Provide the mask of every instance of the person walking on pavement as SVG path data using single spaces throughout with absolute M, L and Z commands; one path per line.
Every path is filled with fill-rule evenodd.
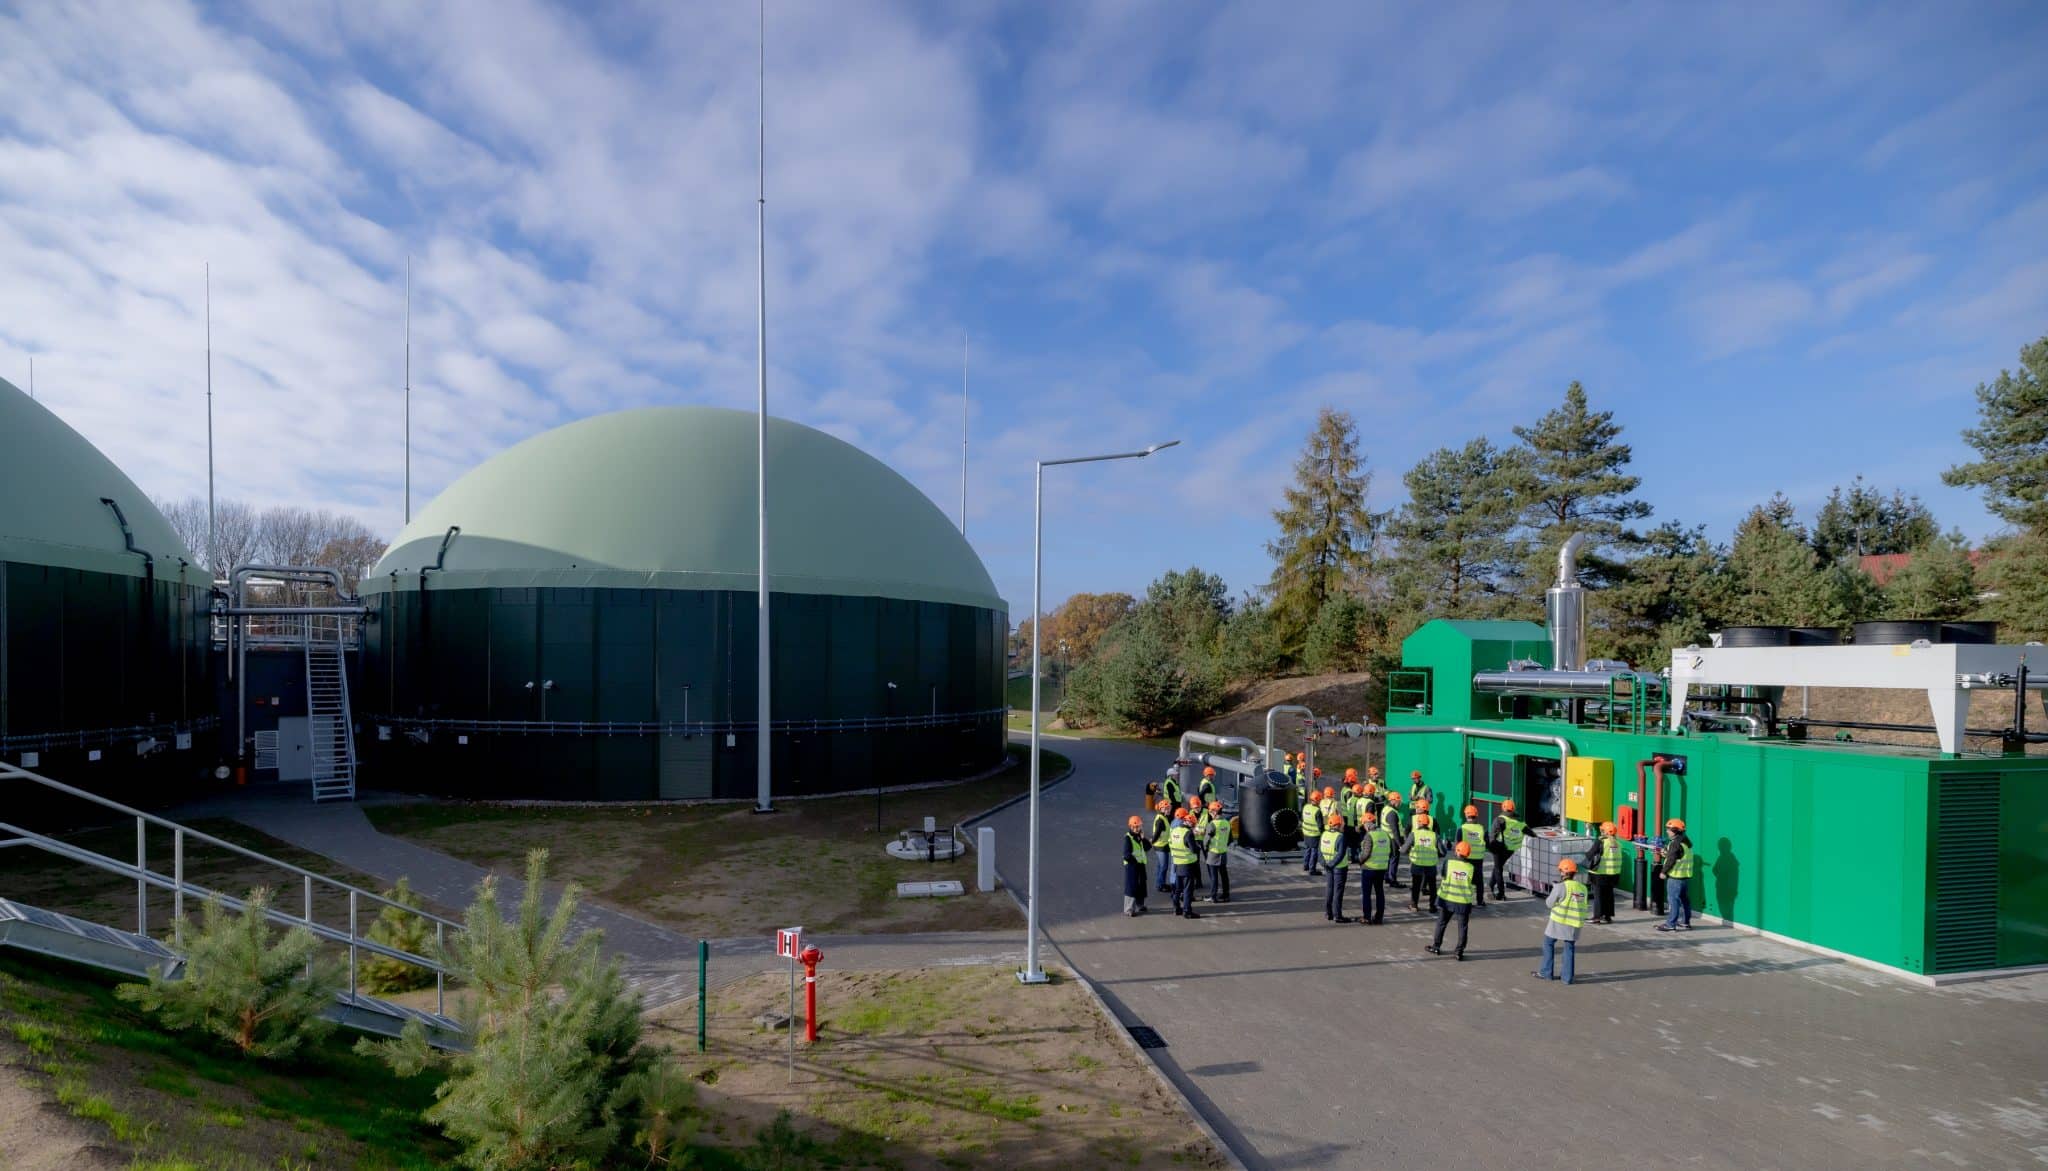
M 1385 800 L 1380 818 L 1382 828 L 1390 835 L 1391 840 L 1388 870 L 1388 885 L 1395 889 L 1402 889 L 1405 885 L 1398 878 L 1401 852 L 1407 839 L 1403 831 L 1403 820 L 1400 805 L 1401 798 L 1399 792 L 1387 791 L 1384 795 Z
M 1468 856 L 1480 879 L 1476 887 L 1476 906 L 1483 908 L 1485 904 L 1485 886 L 1483 869 L 1487 844 L 1487 834 L 1485 826 L 1480 822 L 1478 808 L 1474 805 L 1469 804 L 1463 807 L 1463 822 L 1459 825 L 1458 840 L 1470 847 L 1460 856 Z
M 1211 800 L 1208 809 L 1208 826 L 1206 836 L 1206 851 L 1203 860 L 1207 869 L 1211 904 L 1229 902 L 1229 875 L 1227 863 L 1232 833 L 1231 821 L 1224 816 L 1220 801 Z
M 1669 911 L 1666 921 L 1656 929 L 1661 932 L 1691 931 L 1692 906 L 1690 898 L 1690 882 L 1696 871 L 1697 856 L 1685 831 L 1683 819 L 1671 818 L 1666 823 L 1667 835 L 1666 842 L 1660 853 L 1666 880 L 1667 900 Z
M 1193 820 L 1183 809 L 1178 815 L 1169 835 L 1169 846 L 1175 873 L 1174 898 L 1176 916 L 1191 919 L 1200 917 L 1194 909 L 1192 881 L 1196 867 Z
M 1170 893 L 1172 889 L 1172 875 L 1169 845 L 1169 836 L 1175 812 L 1170 803 L 1162 797 L 1154 807 L 1154 817 L 1149 841 L 1152 850 L 1156 852 L 1157 862 L 1157 874 L 1156 885 L 1159 893 Z
M 1561 859 L 1558 864 L 1560 881 L 1553 886 L 1547 898 L 1549 914 L 1544 933 L 1541 965 L 1534 975 L 1543 980 L 1558 978 L 1552 974 L 1557 971 L 1565 985 L 1574 983 L 1576 942 L 1587 917 L 1589 898 L 1587 887 L 1577 879 L 1577 865 L 1572 859 Z M 1562 948 L 1561 970 L 1554 962 L 1554 952 Z
M 1487 849 L 1493 860 L 1492 893 L 1497 900 L 1506 901 L 1506 873 L 1511 856 L 1522 847 L 1527 824 L 1516 817 L 1516 803 L 1511 799 L 1502 800 L 1500 811 L 1487 837 Z
M 1600 825 L 1600 835 L 1584 856 L 1585 865 L 1591 872 L 1594 897 L 1592 921 L 1597 924 L 1610 924 L 1614 921 L 1616 885 L 1624 867 L 1624 858 L 1615 823 L 1608 821 Z
M 1384 919 L 1386 877 L 1392 854 L 1392 837 L 1380 824 L 1374 813 L 1368 811 L 1362 814 L 1362 830 L 1360 846 L 1362 909 L 1360 922 L 1369 925 L 1380 925 Z
M 1320 839 L 1320 854 L 1328 875 L 1326 889 L 1326 920 L 1337 923 L 1350 923 L 1350 919 L 1342 913 L 1350 859 L 1344 845 L 1344 820 L 1341 814 L 1332 814 L 1328 819 Z
M 1320 839 L 1324 826 L 1322 813 L 1317 794 L 1310 791 L 1302 807 L 1300 817 L 1304 846 L 1303 873 L 1313 878 L 1321 875 L 1319 848 Z
M 1459 923 L 1454 957 L 1462 963 L 1467 945 L 1470 916 L 1478 891 L 1477 863 L 1470 861 L 1472 851 L 1467 841 L 1459 840 L 1446 865 L 1433 943 L 1424 950 L 1441 956 L 1446 929 L 1453 918 Z
M 1143 821 L 1138 815 L 1131 815 L 1128 819 L 1126 832 L 1122 841 L 1123 909 L 1125 916 L 1132 917 L 1144 913 L 1147 894 L 1147 840 L 1142 833 Z
M 1410 899 L 1411 911 L 1419 911 L 1422 897 L 1427 894 L 1430 912 L 1435 914 L 1439 907 L 1437 876 L 1439 853 L 1437 839 L 1430 819 L 1426 813 L 1418 816 L 1411 832 L 1408 853 L 1411 872 Z

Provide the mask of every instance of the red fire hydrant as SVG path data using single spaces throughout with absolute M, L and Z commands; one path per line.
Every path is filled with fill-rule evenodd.
M 816 994 L 817 966 L 822 959 L 823 952 L 813 945 L 801 951 L 799 958 L 805 970 L 806 1043 L 815 1043 L 818 1035 L 818 1026 L 816 1010 Z

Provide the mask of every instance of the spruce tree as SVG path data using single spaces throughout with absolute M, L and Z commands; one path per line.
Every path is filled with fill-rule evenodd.
M 1298 637 L 1328 599 L 1359 583 L 1369 572 L 1382 518 L 1366 507 L 1371 477 L 1359 448 L 1356 424 L 1351 414 L 1327 406 L 1321 409 L 1306 446 L 1294 465 L 1294 482 L 1284 490 L 1284 506 L 1272 513 L 1281 533 L 1266 547 L 1277 563 L 1268 590 L 1289 629 Z
M 1526 566 L 1528 593 L 1538 596 L 1554 575 L 1550 567 L 1562 542 L 1573 533 L 1587 533 L 1590 546 L 1581 560 L 1582 574 L 1590 584 L 1605 584 L 1616 575 L 1612 563 L 1601 560 L 1597 551 L 1606 548 L 1631 549 L 1641 541 L 1628 525 L 1651 514 L 1650 504 L 1633 498 L 1641 478 L 1627 473 L 1632 448 L 1618 440 L 1623 428 L 1613 421 L 1613 412 L 1592 412 L 1583 386 L 1575 380 L 1567 387 L 1563 403 L 1530 426 L 1513 429 L 1527 451 L 1528 474 L 1523 490 L 1523 508 L 1529 544 Z
M 1940 536 L 1930 509 L 1917 497 L 1895 489 L 1888 498 L 1857 476 L 1846 492 L 1838 485 L 1817 514 L 1812 540 L 1823 561 L 1852 560 L 1868 555 L 1910 552 Z
M 369 939 L 384 946 L 430 959 L 435 933 L 423 917 L 392 906 L 383 906 L 366 934 Z M 434 975 L 430 970 L 411 963 L 375 955 L 366 955 L 359 964 L 360 982 L 367 991 L 380 994 L 398 993 L 434 985 Z M 406 878 L 402 877 L 384 895 L 401 906 L 419 910 L 423 905 Z
M 1501 451 L 1484 438 L 1476 438 L 1460 449 L 1443 448 L 1429 455 L 1403 476 L 1410 498 L 1394 515 L 1388 529 L 1396 544 L 1390 571 L 1395 594 L 1402 606 L 1440 617 L 1496 617 L 1505 604 L 1505 582 L 1516 572 L 1522 553 L 1514 538 L 1526 463 L 1520 451 Z
M 1962 432 L 1965 440 L 1979 453 L 1979 460 L 1949 468 L 1942 476 L 1948 486 L 1979 487 L 1986 490 L 1986 506 L 1994 515 L 2034 537 L 2048 536 L 2048 335 L 2022 348 L 2018 371 L 2002 371 L 1992 383 L 1978 385 L 1979 426 Z
M 1978 589 L 1967 542 L 1959 531 L 1935 538 L 1914 551 L 1912 559 L 1899 569 L 1882 588 L 1884 617 L 1898 619 L 1949 620 L 1962 618 L 1975 608 Z

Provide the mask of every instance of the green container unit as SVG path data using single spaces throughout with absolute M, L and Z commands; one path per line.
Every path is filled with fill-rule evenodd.
M 366 781 L 480 796 L 626 800 L 754 796 L 758 769 L 755 415 L 709 408 L 650 408 L 581 420 L 516 445 L 466 474 L 417 515 L 361 586 L 373 613 L 365 637 L 363 690 L 355 708 L 375 730 L 365 740 Z M 768 420 L 773 769 L 776 794 L 816 793 L 960 777 L 998 766 L 1007 751 L 1004 698 L 1006 608 L 971 546 L 928 498 L 892 470 L 836 438 L 784 420 Z
M 2048 758 L 1967 754 L 1950 757 L 1931 750 L 1824 742 L 1752 741 L 1738 734 L 1633 734 L 1539 718 L 1504 719 L 1489 711 L 1491 695 L 1471 707 L 1470 671 L 1494 669 L 1502 657 L 1541 658 L 1522 645 L 1533 625 L 1432 622 L 1404 644 L 1404 669 L 1429 672 L 1433 711 L 1390 711 L 1390 726 L 1449 724 L 1568 738 L 1575 754 L 1614 762 L 1614 804 L 1637 804 L 1646 823 L 1655 816 L 1656 797 L 1637 781 L 1636 764 L 1658 754 L 1685 759 L 1684 773 L 1668 775 L 1661 816 L 1683 818 L 1701 858 L 1691 897 L 1697 911 L 1788 938 L 1925 976 L 2048 964 Z M 1445 734 L 1391 736 L 1386 740 L 1389 774 L 1398 780 L 1418 767 L 1439 795 L 1440 811 L 1478 803 L 1489 822 L 1502 796 L 1529 807 L 1555 769 L 1553 747 Z

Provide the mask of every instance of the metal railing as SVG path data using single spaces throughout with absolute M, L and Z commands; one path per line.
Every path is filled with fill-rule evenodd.
M 756 721 L 653 721 L 641 722 L 599 721 L 497 720 L 397 717 L 385 715 L 366 715 L 365 722 L 406 730 L 545 735 L 711 735 L 729 733 L 754 733 L 757 729 Z M 870 731 L 958 726 L 1005 718 L 1010 709 L 1000 707 L 968 712 L 833 719 L 786 719 L 770 721 L 773 732 L 808 732 Z
M 17 734 L 0 738 L 0 751 L 9 752 L 106 747 L 152 740 L 174 743 L 177 736 L 187 734 L 194 735 L 215 730 L 221 721 L 215 715 L 195 719 L 136 725 Z
M 303 913 L 297 916 L 272 905 L 263 912 L 270 921 L 289 927 L 304 927 L 317 938 L 347 948 L 348 996 L 353 1003 L 359 992 L 359 956 L 366 953 L 430 970 L 435 978 L 437 1016 L 445 1013 L 446 967 L 438 961 L 379 943 L 363 934 L 360 920 L 363 902 L 395 909 L 434 924 L 436 953 L 444 952 L 448 930 L 462 931 L 462 924 L 355 886 L 1 761 L 0 782 L 29 782 L 135 820 L 136 858 L 131 863 L 0 820 L 0 831 L 14 836 L 5 845 L 26 845 L 136 882 L 136 934 L 149 937 L 148 896 L 151 889 L 171 892 L 173 903 L 172 942 L 182 944 L 185 895 L 219 900 L 224 907 L 238 911 L 247 907 L 247 900 L 188 881 L 184 874 L 187 841 L 216 848 L 299 877 L 303 893 Z M 347 894 L 349 923 L 346 930 L 317 922 L 314 905 L 316 886 Z M 149 826 L 169 831 L 172 837 L 172 872 L 168 875 L 149 869 L 147 851 Z
M 339 642 L 345 651 L 360 651 L 362 644 L 362 619 L 355 615 L 268 614 L 247 615 L 238 619 L 216 611 L 211 616 L 211 635 L 216 649 L 226 649 L 229 625 L 239 620 L 243 625 L 242 637 L 251 649 L 297 649 L 316 639 Z

